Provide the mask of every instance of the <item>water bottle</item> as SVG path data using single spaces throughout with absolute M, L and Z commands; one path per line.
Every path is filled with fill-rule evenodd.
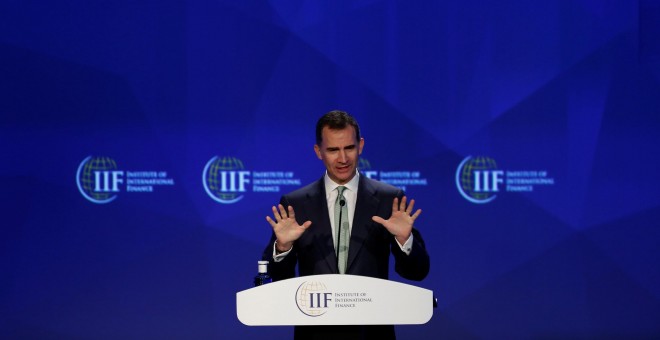
M 255 287 L 258 286 L 272 282 L 272 278 L 268 274 L 268 265 L 269 261 L 258 261 L 258 274 L 256 275 L 254 279 L 254 283 Z

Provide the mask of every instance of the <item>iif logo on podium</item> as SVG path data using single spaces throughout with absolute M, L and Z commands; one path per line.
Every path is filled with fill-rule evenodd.
M 305 281 L 296 289 L 295 296 L 296 306 L 300 312 L 309 317 L 319 317 L 325 315 L 329 312 L 336 311 L 340 312 L 357 308 L 361 308 L 374 302 L 371 296 L 366 291 L 348 291 L 329 289 L 327 285 L 321 281 Z
M 325 284 L 321 282 L 309 282 L 305 281 L 299 286 L 296 292 L 296 304 L 299 310 L 304 314 L 311 317 L 316 317 L 324 315 L 332 304 L 332 299 L 333 293 L 329 292 Z

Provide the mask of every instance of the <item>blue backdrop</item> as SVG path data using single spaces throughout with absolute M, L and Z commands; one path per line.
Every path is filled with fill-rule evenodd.
M 101 1 L 7 1 L 0 3 L 0 207 L 0 337 L 25 339 L 204 338 L 289 337 L 290 327 L 244 327 L 235 317 L 235 292 L 251 287 L 259 256 L 271 232 L 264 218 L 282 194 L 321 177 L 324 165 L 313 154 L 314 124 L 320 115 L 337 107 L 358 117 L 366 143 L 361 166 L 365 174 L 403 187 L 424 211 L 416 224 L 425 238 L 431 258 L 431 274 L 418 285 L 435 291 L 440 303 L 428 325 L 397 327 L 400 339 L 660 338 L 660 205 L 657 151 L 660 141 L 660 3 L 654 0 L 444 1 L 225 1 L 221 0 Z

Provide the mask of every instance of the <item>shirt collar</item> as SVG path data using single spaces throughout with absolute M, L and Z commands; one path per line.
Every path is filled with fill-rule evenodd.
M 336 183 L 331 179 L 330 179 L 326 170 L 326 174 L 324 176 L 324 183 L 326 191 L 326 195 L 328 195 L 337 188 L 337 187 L 341 185 Z M 356 169 L 356 175 L 347 183 L 342 186 L 344 186 L 351 191 L 356 192 L 357 192 L 359 180 L 359 173 Z

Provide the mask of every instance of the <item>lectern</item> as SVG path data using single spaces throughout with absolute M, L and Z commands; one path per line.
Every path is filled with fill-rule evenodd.
M 331 274 L 299 277 L 280 281 L 245 290 L 237 293 L 237 317 L 243 324 L 253 326 L 298 325 L 383 325 L 423 324 L 429 321 L 433 313 L 433 291 L 398 282 L 362 276 Z

